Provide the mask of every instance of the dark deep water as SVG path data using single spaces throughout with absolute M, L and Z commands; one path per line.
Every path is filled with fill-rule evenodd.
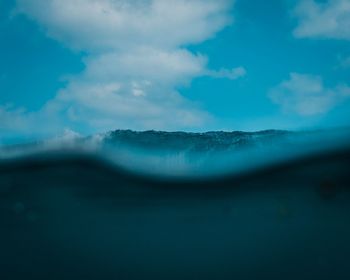
M 178 135 L 150 135 L 153 140 L 146 141 L 143 133 L 141 142 L 129 131 L 126 137 L 156 154 L 156 158 L 141 154 L 139 164 L 149 168 L 133 169 L 129 167 L 135 164 L 135 151 L 130 152 L 131 156 L 123 156 L 112 162 L 105 152 L 72 149 L 66 150 L 61 148 L 6 156 L 0 161 L 0 279 L 222 279 L 350 279 L 350 143 L 346 137 L 333 146 L 323 142 L 321 148 L 311 149 L 326 138 L 317 134 L 303 152 L 299 149 L 306 146 L 293 138 L 277 142 L 280 147 L 256 145 L 256 135 L 244 136 L 249 143 L 237 140 L 241 135 L 197 139 L 195 135 L 182 135 L 191 139 L 173 143 L 168 150 L 170 140 L 179 139 Z M 211 154 L 203 160 L 189 158 L 212 152 L 221 149 L 221 162 Z M 237 144 L 256 149 L 260 152 L 251 152 L 247 149 L 236 159 Z M 185 149 L 186 153 L 180 162 L 173 160 L 173 155 Z M 154 168 L 162 169 L 162 157 L 168 158 L 163 176 Z M 182 170 L 174 176 L 169 175 L 170 165 Z M 216 170 L 227 166 L 225 172 L 210 173 L 211 165 Z M 275 156 L 282 149 L 288 150 L 284 156 Z M 114 136 L 110 134 L 104 144 L 110 143 Z M 195 169 L 182 169 L 195 164 Z M 196 144 L 188 151 L 191 142 Z

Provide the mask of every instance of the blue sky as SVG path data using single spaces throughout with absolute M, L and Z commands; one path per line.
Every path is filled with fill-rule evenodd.
M 50 137 L 73 131 L 83 135 L 117 129 L 145 129 L 194 131 L 219 130 L 301 129 L 347 126 L 350 122 L 350 0 L 317 1 L 313 0 L 232 0 L 136 0 L 132 1 L 118 0 L 8 0 L 0 2 L 0 143 L 38 137 Z

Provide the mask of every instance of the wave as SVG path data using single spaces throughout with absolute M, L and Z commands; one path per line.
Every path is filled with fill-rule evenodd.
M 77 153 L 102 158 L 116 165 L 121 166 L 137 173 L 141 173 L 168 176 L 195 176 L 199 177 L 218 176 L 229 173 L 237 174 L 270 165 L 284 163 L 296 158 L 343 148 L 348 145 L 350 133 L 348 129 L 339 129 L 337 130 L 311 131 L 302 131 L 296 132 L 288 131 L 270 130 L 255 132 L 215 132 L 197 133 L 175 132 L 149 131 L 140 132 L 128 130 L 119 130 L 87 137 L 81 137 L 77 135 L 66 136 L 25 145 L 9 146 L 0 148 L 0 159 L 16 159 L 36 155 Z

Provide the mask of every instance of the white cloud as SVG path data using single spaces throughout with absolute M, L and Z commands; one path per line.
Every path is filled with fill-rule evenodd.
M 308 37 L 315 38 L 326 38 L 350 40 L 350 0 L 331 0 L 325 1 L 305 0 L 301 0 L 294 11 L 294 15 L 298 18 L 299 22 L 298 25 L 294 31 L 294 35 L 299 38 L 304 38 Z
M 15 106 L 11 105 L 0 106 L 0 140 L 14 137 L 17 138 L 20 136 L 29 137 L 51 135 L 59 134 L 63 131 L 59 130 L 64 127 L 64 123 L 65 121 L 63 115 L 65 112 L 55 101 L 51 105 L 49 104 L 37 112 L 30 112 L 23 108 L 16 108 Z
M 326 88 L 320 76 L 292 73 L 291 72 L 289 80 L 283 82 L 274 88 L 270 90 L 269 95 L 270 99 L 275 103 L 281 106 L 284 111 L 288 113 L 294 113 L 303 116 L 309 116 L 318 115 L 326 113 L 346 99 L 350 97 L 350 87 L 346 85 L 339 85 L 334 88 Z
M 18 6 L 17 11 L 28 15 L 45 26 L 48 35 L 63 42 L 69 46 L 80 49 L 98 51 L 102 49 L 114 49 L 128 48 L 144 44 L 161 47 L 170 48 L 188 44 L 201 42 L 211 37 L 218 31 L 230 23 L 232 19 L 228 12 L 232 4 L 230 0 L 17 0 Z
M 245 75 L 245 69 L 241 67 L 231 70 L 212 71 L 207 69 L 207 57 L 190 52 L 186 46 L 202 42 L 214 36 L 220 30 L 232 22 L 231 11 L 233 0 L 77 0 L 17 0 L 16 14 L 23 14 L 36 21 L 43 27 L 47 35 L 59 41 L 74 50 L 82 51 L 87 54 L 84 60 L 85 70 L 79 75 L 69 78 L 67 87 L 60 90 L 55 98 L 47 103 L 36 116 L 44 116 L 49 123 L 53 117 L 57 126 L 80 124 L 89 127 L 92 132 L 120 128 L 143 129 L 180 129 L 200 126 L 210 120 L 210 116 L 196 105 L 184 98 L 176 89 L 180 86 L 187 85 L 196 77 L 209 75 L 218 78 L 236 79 Z
M 86 69 L 83 75 L 86 79 L 95 81 L 128 80 L 132 79 L 137 80 L 149 81 L 151 83 L 160 82 L 171 86 L 183 83 L 196 77 L 201 75 L 206 66 L 207 59 L 200 55 L 195 55 L 184 49 L 177 48 L 173 50 L 167 50 L 156 48 L 143 46 L 124 51 L 105 53 L 98 55 L 91 55 L 85 60 Z

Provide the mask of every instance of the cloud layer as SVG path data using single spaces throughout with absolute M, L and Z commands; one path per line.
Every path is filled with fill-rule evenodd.
M 309 116 L 320 115 L 328 112 L 346 99 L 350 98 L 350 87 L 346 85 L 339 85 L 333 88 L 329 88 L 325 86 L 322 79 L 318 76 L 294 73 L 290 73 L 290 79 L 283 82 L 274 88 L 270 90 L 269 95 L 270 99 L 276 104 L 280 105 L 284 112 L 305 116 Z
M 304 38 L 308 37 L 313 38 L 326 38 L 350 40 L 350 0 L 329 0 L 325 1 L 305 0 L 301 0 L 294 11 L 294 15 L 298 18 L 299 23 L 294 31 L 294 35 L 299 38 Z
M 2 109 L 2 114 L 26 118 L 30 115 L 32 119 L 45 117 L 52 127 L 71 127 L 78 123 L 85 126 L 87 131 L 100 131 L 121 128 L 144 129 L 181 129 L 197 127 L 210 120 L 210 116 L 195 104 L 185 99 L 178 91 L 179 87 L 188 85 L 192 79 L 201 76 L 235 79 L 245 76 L 245 70 L 241 67 L 230 70 L 213 71 L 207 68 L 207 57 L 189 51 L 187 45 L 200 43 L 212 37 L 220 30 L 232 23 L 231 12 L 233 1 L 228 0 L 74 0 L 17 0 L 16 13 L 25 15 L 38 23 L 48 35 L 73 50 L 85 53 L 85 70 L 79 75 L 69 78 L 67 87 L 60 90 L 55 98 L 49 101 L 41 111 L 34 113 L 19 112 L 15 109 Z M 28 130 L 32 126 L 27 123 Z

